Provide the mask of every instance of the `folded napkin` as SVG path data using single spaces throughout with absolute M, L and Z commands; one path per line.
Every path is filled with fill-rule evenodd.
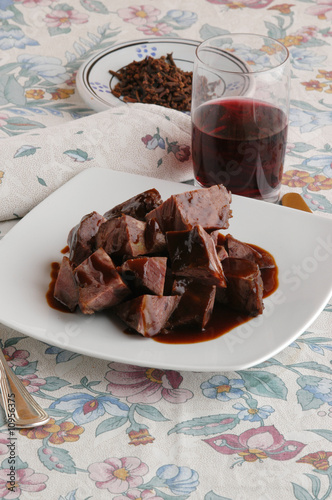
M 0 187 L 0 222 L 23 216 L 51 193 L 71 178 L 86 168 L 99 167 L 182 182 L 193 178 L 190 150 L 190 117 L 184 113 L 155 105 L 141 104 L 132 104 L 117 107 L 57 126 L 47 128 L 7 139 L 1 140 Z

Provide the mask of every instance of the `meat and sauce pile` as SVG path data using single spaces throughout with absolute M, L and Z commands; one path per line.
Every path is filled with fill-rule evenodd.
M 157 189 L 150 189 L 116 206 L 102 215 L 94 211 L 84 216 L 68 235 L 68 247 L 60 265 L 54 287 L 54 298 L 72 312 L 78 308 L 85 314 L 89 315 L 102 310 L 111 310 L 131 329 L 146 337 L 166 334 L 188 325 L 199 332 L 206 330 L 219 303 L 247 318 L 263 313 L 264 282 L 262 276 L 267 269 L 277 269 L 272 255 L 252 245 L 240 241 L 229 234 L 222 234 L 220 230 L 228 230 L 231 215 L 231 193 L 222 185 L 216 185 L 206 189 L 198 189 L 174 195 L 163 201 Z

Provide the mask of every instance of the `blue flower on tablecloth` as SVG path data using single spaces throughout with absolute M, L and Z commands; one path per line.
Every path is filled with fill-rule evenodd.
M 315 396 L 315 398 L 322 400 L 322 401 L 328 403 L 331 407 L 332 405 L 332 380 L 324 378 L 320 378 L 316 383 L 308 384 L 303 387 L 303 389 L 311 393 Z
M 159 468 L 156 473 L 157 477 L 163 481 L 163 485 L 169 488 L 174 495 L 189 495 L 196 490 L 197 486 L 199 485 L 198 474 L 196 471 L 185 466 L 181 466 L 179 467 L 173 464 L 168 464 Z
M 316 111 L 318 112 L 304 110 L 295 108 L 290 109 L 289 117 L 290 125 L 294 127 L 299 127 L 302 133 L 311 132 L 316 129 L 324 127 L 332 124 L 332 111 Z
M 77 393 L 75 394 L 70 394 L 62 397 L 50 405 L 50 408 L 55 409 L 64 410 L 69 412 L 73 412 L 72 418 L 75 423 L 80 425 L 88 423 L 93 421 L 107 413 L 113 416 L 126 417 L 128 413 L 129 409 L 128 405 L 119 401 L 116 398 L 108 396 L 101 396 L 95 397 L 91 395 L 83 393 Z
M 179 26 L 182 26 L 187 28 L 191 26 L 196 22 L 198 18 L 196 13 L 195 12 L 179 10 L 177 9 L 173 9 L 169 11 L 168 10 L 167 15 L 171 20 L 176 22 Z
M 7 19 L 11 18 L 15 16 L 14 12 L 10 9 L 7 8 L 13 5 L 13 0 L 0 0 L 0 19 Z
M 14 3 L 13 0 L 0 0 L 0 10 L 5 10 Z
M 8 29 L 0 28 L 0 49 L 5 50 L 11 49 L 13 47 L 21 49 L 25 48 L 28 45 L 40 45 L 37 41 L 30 38 L 25 35 L 23 31 L 19 28 L 12 28 Z
M 263 420 L 269 417 L 275 410 L 270 405 L 265 405 L 259 408 L 248 408 L 244 406 L 244 405 L 240 403 L 233 404 L 233 408 L 239 410 L 238 417 L 240 420 L 251 421 L 249 422 L 259 421 Z
M 327 56 L 313 54 L 311 50 L 303 48 L 293 47 L 289 49 L 290 55 L 290 59 L 292 66 L 296 69 L 301 70 L 305 70 L 309 71 L 316 67 L 325 60 L 326 60 Z
M 315 155 L 303 161 L 302 165 L 304 169 L 314 169 L 321 170 L 323 174 L 327 177 L 332 178 L 332 155 Z
M 76 495 L 77 489 L 71 491 L 64 497 L 61 495 L 58 500 L 76 500 Z
M 60 84 L 65 82 L 69 77 L 69 73 L 67 73 L 65 68 L 62 64 L 60 59 L 55 57 L 49 57 L 25 54 L 21 54 L 17 59 L 21 66 L 30 73 L 34 73 L 48 81 L 55 84 Z
M 165 149 L 165 141 L 159 134 L 159 129 L 157 129 L 157 133 L 152 136 L 149 134 L 141 138 L 142 142 L 145 144 L 146 148 L 150 150 L 154 150 L 158 147 L 162 148 L 160 149 Z
M 225 376 L 221 375 L 216 375 L 201 384 L 201 388 L 203 393 L 207 398 L 214 399 L 225 402 L 234 399 L 241 397 L 243 394 L 243 390 L 240 388 L 244 387 L 244 383 L 243 379 L 229 379 Z
M 233 46 L 226 43 L 222 46 L 222 50 L 228 50 L 235 55 L 247 63 L 251 67 L 255 67 L 255 72 L 271 66 L 270 58 L 265 52 L 260 50 L 252 51 L 249 47 L 245 45 L 239 44 Z

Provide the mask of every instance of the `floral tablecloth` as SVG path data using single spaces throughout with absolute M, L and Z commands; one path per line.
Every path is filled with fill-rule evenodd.
M 276 356 L 250 369 L 229 373 L 185 372 L 127 365 L 90 358 L 40 342 L 0 325 L 3 350 L 10 365 L 28 389 L 51 416 L 51 422 L 39 428 L 16 430 L 11 435 L 2 410 L 0 414 L 0 498 L 30 500 L 186 500 L 289 500 L 326 500 L 332 497 L 332 303 L 328 303 L 314 323 L 298 339 Z M 144 4 L 120 0 L 0 0 L 0 213 L 0 237 L 4 237 L 21 216 L 68 178 L 89 165 L 100 141 L 81 142 L 91 124 L 101 119 L 82 100 L 75 89 L 75 76 L 81 62 L 109 45 L 147 37 L 177 37 L 202 40 L 219 33 L 243 31 L 267 34 L 282 41 L 290 51 L 292 75 L 290 122 L 283 190 L 299 192 L 313 211 L 326 218 L 332 218 L 332 0 L 294 0 L 291 4 L 274 0 L 145 0 Z M 183 123 L 181 142 L 175 129 L 165 131 L 157 117 L 154 122 L 141 123 L 138 141 L 142 154 L 153 167 L 149 175 L 168 178 L 171 158 L 174 168 L 190 168 L 190 140 L 189 121 Z M 40 160 L 50 143 L 44 138 L 52 136 L 55 143 L 53 157 L 60 150 L 61 158 L 54 162 Z M 8 199 L 16 200 L 7 211 Z M 58 172 L 67 172 L 56 182 Z

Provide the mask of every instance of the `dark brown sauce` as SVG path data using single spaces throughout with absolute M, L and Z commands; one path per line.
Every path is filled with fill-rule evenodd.
M 64 247 L 61 251 L 62 254 L 67 254 L 69 251 L 70 250 L 68 245 Z
M 238 311 L 232 310 L 220 304 L 216 303 L 214 307 L 212 315 L 208 323 L 203 331 L 196 329 L 192 326 L 187 326 L 170 330 L 165 333 L 156 335 L 152 338 L 155 342 L 170 344 L 189 344 L 209 341 L 217 338 L 228 332 L 234 328 L 248 321 L 253 318 L 243 314 Z
M 187 344 L 203 342 L 215 339 L 223 335 L 238 326 L 251 320 L 253 318 L 216 303 L 210 320 L 204 331 L 196 330 L 191 326 L 178 328 L 168 332 L 151 337 L 155 341 L 160 343 L 175 344 Z M 261 272 L 264 288 L 263 299 L 272 294 L 278 288 L 278 268 L 272 255 L 265 250 L 257 246 L 249 244 L 260 253 L 268 256 L 274 264 L 274 267 L 262 269 Z M 46 295 L 47 303 L 52 308 L 64 312 L 70 313 L 71 311 L 54 298 L 54 288 L 60 266 L 58 262 L 51 263 L 51 281 Z M 139 334 L 128 329 L 124 329 L 124 333 Z

